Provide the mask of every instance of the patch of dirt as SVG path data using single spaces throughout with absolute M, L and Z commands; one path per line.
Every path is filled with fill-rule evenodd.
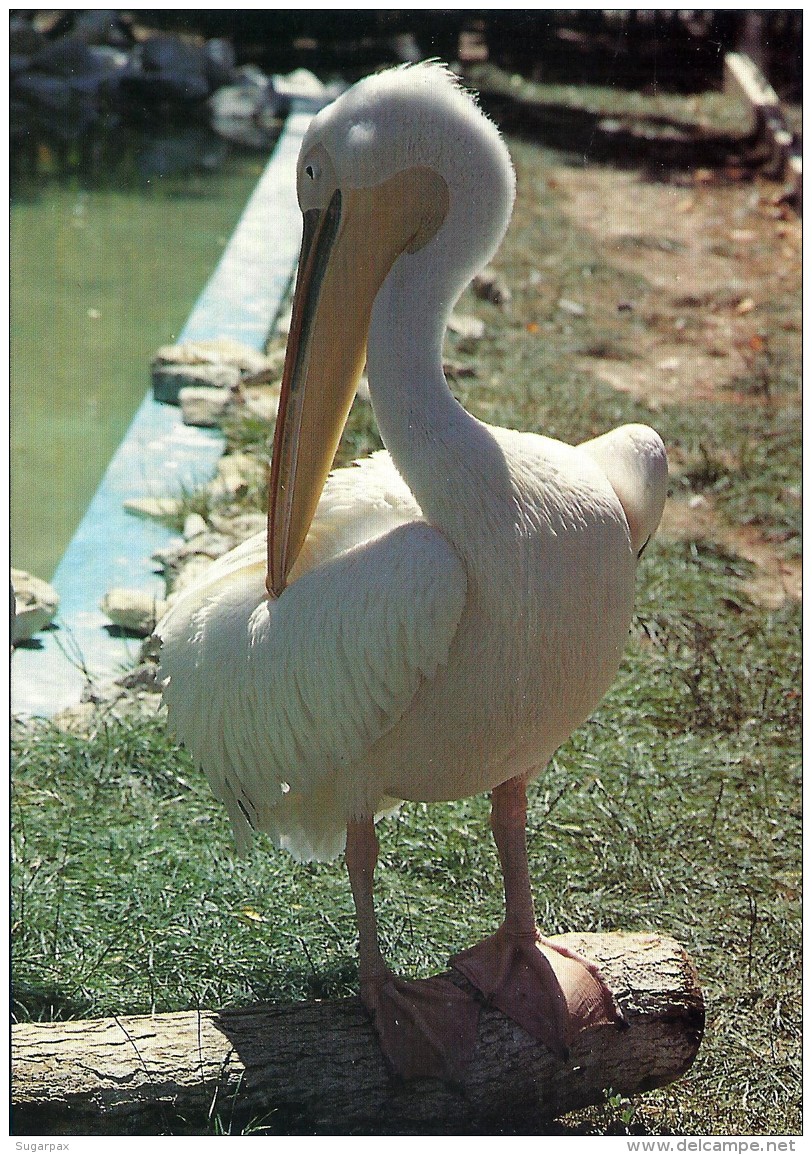
M 697 172 L 682 186 L 648 181 L 640 173 L 595 166 L 584 169 L 560 165 L 550 180 L 561 193 L 562 208 L 596 241 L 608 262 L 634 275 L 643 287 L 634 301 L 595 301 L 606 317 L 621 310 L 645 323 L 635 326 L 633 355 L 627 357 L 592 355 L 582 365 L 612 387 L 639 397 L 652 407 L 695 400 L 741 405 L 780 403 L 787 398 L 772 396 L 776 365 L 796 365 L 800 387 L 802 223 L 780 199 L 780 187 L 770 182 L 717 183 L 710 173 Z M 715 513 L 712 502 L 703 497 L 701 501 L 668 503 L 660 532 L 673 537 L 710 539 L 753 564 L 756 572 L 744 590 L 757 604 L 772 608 L 801 596 L 801 564 L 755 528 L 731 526 Z
M 713 541 L 731 554 L 738 556 L 752 564 L 755 570 L 752 576 L 740 582 L 742 590 L 753 603 L 768 609 L 777 609 L 788 600 L 800 601 L 802 594 L 802 564 L 800 558 L 786 558 L 753 527 L 737 527 L 728 525 L 716 516 L 712 501 L 703 496 L 689 501 L 667 500 L 658 534 L 673 540 L 698 541 L 704 539 Z
M 617 303 L 647 322 L 644 334 L 636 333 L 634 361 L 590 359 L 589 368 L 614 388 L 637 395 L 649 404 L 691 398 L 741 403 L 752 399 L 733 386 L 752 371 L 770 342 L 769 328 L 801 334 L 801 223 L 788 207 L 776 202 L 777 185 L 765 183 L 714 184 L 697 173 L 690 188 L 647 181 L 639 174 L 596 166 L 586 169 L 559 166 L 551 175 L 566 212 L 599 243 L 609 262 L 640 277 L 647 285 L 636 301 Z

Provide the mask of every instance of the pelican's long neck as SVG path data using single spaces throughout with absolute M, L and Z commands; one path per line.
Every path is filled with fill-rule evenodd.
M 473 455 L 486 429 L 460 406 L 451 393 L 443 372 L 442 349 L 447 320 L 456 294 L 451 287 L 445 293 L 435 277 L 428 283 L 409 259 L 398 261 L 377 295 L 373 309 L 367 347 L 367 362 L 370 391 L 376 419 L 384 442 L 397 467 L 429 520 L 442 525 L 451 472 L 459 472 L 461 462 Z
M 503 551 L 499 544 L 516 520 L 516 494 L 504 453 L 490 428 L 470 415 L 452 395 L 442 369 L 442 347 L 447 317 L 460 289 L 454 286 L 447 292 L 432 291 L 436 283 L 414 273 L 398 262 L 376 298 L 369 335 L 367 355 L 370 392 L 376 417 L 386 447 L 428 522 L 446 534 L 468 567 L 469 593 L 494 579 L 498 593 L 500 566 L 493 559 L 509 553 L 507 540 Z
M 506 231 L 514 198 L 514 177 L 509 155 L 495 128 L 469 108 L 451 140 L 439 135 L 449 153 L 441 170 L 448 189 L 448 212 L 432 240 L 413 253 L 401 253 L 377 294 L 372 311 L 367 348 L 369 386 L 376 418 L 386 447 L 429 522 L 443 529 L 458 544 L 475 527 L 490 519 L 487 512 L 512 497 L 503 455 L 489 428 L 468 414 L 451 394 L 442 369 L 443 340 L 450 312 L 474 274 L 492 258 Z M 489 508 L 483 495 L 483 481 L 487 481 Z

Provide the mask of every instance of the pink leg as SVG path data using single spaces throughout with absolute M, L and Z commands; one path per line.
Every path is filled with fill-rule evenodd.
M 613 997 L 593 963 L 541 936 L 536 926 L 526 849 L 526 794 L 524 778 L 514 778 L 492 792 L 491 824 L 504 878 L 506 916 L 503 924 L 494 936 L 454 957 L 451 964 L 469 979 L 496 1007 L 513 1019 L 556 1054 L 564 1058 L 569 1045 L 583 1028 L 623 1022 Z
M 379 949 L 373 897 L 373 878 L 378 849 L 373 820 L 365 819 L 349 823 L 347 833 L 346 863 L 355 904 L 359 936 L 360 997 L 373 1019 L 385 1059 L 394 1072 L 404 1078 L 427 1076 L 458 1079 L 475 1046 L 479 1013 L 477 1003 L 447 979 L 440 977 L 414 981 L 401 980 L 390 972 Z

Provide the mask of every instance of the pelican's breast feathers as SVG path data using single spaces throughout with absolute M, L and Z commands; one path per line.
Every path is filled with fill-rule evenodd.
M 319 830 L 312 817 L 297 823 L 297 807 L 312 808 L 338 771 L 349 769 L 404 715 L 421 685 L 445 663 L 466 604 L 466 567 L 444 535 L 413 515 L 417 507 L 385 455 L 332 476 L 325 498 L 333 513 L 314 523 L 309 567 L 275 600 L 265 592 L 265 534 L 259 534 L 213 564 L 200 584 L 180 595 L 157 628 L 162 641 L 161 670 L 170 724 L 204 770 L 231 818 L 239 846 L 246 846 L 252 830 L 263 830 L 303 858 L 337 853 L 342 847 L 307 844 L 306 826 Z M 378 484 L 364 490 L 362 482 L 374 478 Z M 328 540 L 334 554 L 326 558 Z

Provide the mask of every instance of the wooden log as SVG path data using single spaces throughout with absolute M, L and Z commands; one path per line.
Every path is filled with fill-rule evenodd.
M 726 87 L 741 96 L 751 110 L 754 123 L 754 136 L 766 141 L 771 153 L 776 178 L 792 180 L 794 197 L 800 205 L 802 190 L 802 160 L 796 149 L 793 134 L 789 131 L 779 98 L 754 61 L 748 55 L 732 52 L 725 56 L 725 77 Z
M 669 1083 L 689 1068 L 699 1048 L 704 1024 L 703 999 L 694 965 L 678 942 L 656 934 L 561 935 L 560 940 L 598 963 L 629 1023 L 627 1031 L 608 1026 L 581 1032 L 567 1061 L 559 1060 L 498 1011 L 483 1006 L 476 1052 L 459 1087 L 429 1078 L 402 1083 L 389 1078 L 371 1026 L 358 999 L 258 1006 L 245 1009 L 118 1017 L 104 1020 L 17 1024 L 12 1029 L 13 1133 L 19 1135 L 74 1134 L 206 1134 L 215 1115 L 233 1133 L 256 1119 L 275 1134 L 455 1134 L 533 1133 L 564 1113 L 602 1101 L 608 1090 L 628 1096 Z

